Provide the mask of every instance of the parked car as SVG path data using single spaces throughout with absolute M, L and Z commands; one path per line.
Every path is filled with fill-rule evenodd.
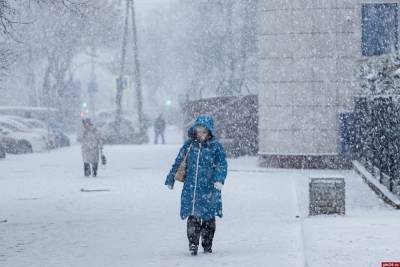
M 52 129 L 51 128 L 49 129 L 44 122 L 34 119 L 20 117 L 18 116 L 3 116 L 3 119 L 7 119 L 8 121 L 12 121 L 16 122 L 21 125 L 25 126 L 26 128 L 25 130 L 36 132 L 41 135 L 45 137 L 46 137 L 47 144 L 47 148 L 53 148 L 57 147 L 56 140 L 56 136 Z
M 64 134 L 62 129 L 54 126 L 50 126 L 51 128 L 51 130 L 55 137 L 55 141 L 56 147 L 65 147 L 70 146 L 71 142 L 70 143 L 70 138 L 65 134 Z
M 95 124 L 99 131 L 102 137 L 104 144 L 141 144 L 149 141 L 144 139 L 140 134 L 138 130 L 135 129 L 134 124 L 131 120 L 122 117 L 119 134 L 116 130 L 116 125 L 115 120 L 95 120 Z
M 5 152 L 10 154 L 14 154 L 31 153 L 33 152 L 32 146 L 30 142 L 24 139 L 17 139 L 8 135 L 10 133 L 2 128 L 0 128 L 0 143 L 4 149 Z
M 49 131 L 51 139 L 54 145 L 52 146 L 57 147 L 63 147 L 70 146 L 70 139 L 65 133 L 64 135 L 63 129 L 58 126 L 54 123 L 50 123 L 47 127 L 47 124 L 42 121 L 34 119 L 28 118 L 20 118 L 32 127 L 36 129 L 44 129 L 46 132 Z
M 145 128 L 145 133 L 140 133 L 138 123 L 129 118 L 134 118 L 135 111 L 129 110 L 125 110 L 124 115 L 121 119 L 121 124 L 120 131 L 121 132 L 117 133 L 115 120 L 116 116 L 116 110 L 104 110 L 99 112 L 95 115 L 93 120 L 96 126 L 100 131 L 104 138 L 104 144 L 143 144 L 149 142 L 149 137 L 147 133 L 147 128 L 151 125 L 150 120 L 144 115 Z
M 13 138 L 17 140 L 24 140 L 29 142 L 32 147 L 33 151 L 42 151 L 50 148 L 47 135 L 41 132 L 34 131 L 23 125 L 15 121 L 2 117 L 0 117 L 0 126 L 6 134 L 8 136 Z

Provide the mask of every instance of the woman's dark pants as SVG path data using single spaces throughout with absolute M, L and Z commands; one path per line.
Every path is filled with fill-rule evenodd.
M 91 167 L 89 163 L 84 163 L 84 174 L 86 177 L 90 176 L 91 172 Z M 98 163 L 93 163 L 92 166 L 92 170 L 94 178 L 96 176 L 97 176 Z
M 198 246 L 200 238 L 201 235 L 202 242 L 201 244 L 205 251 L 211 251 L 213 239 L 214 237 L 216 226 L 215 218 L 208 220 L 203 220 L 194 216 L 189 216 L 187 222 L 187 235 L 189 242 L 189 248 L 193 245 Z

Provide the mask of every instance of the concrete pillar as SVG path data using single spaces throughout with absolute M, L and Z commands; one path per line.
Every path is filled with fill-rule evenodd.
M 277 167 L 330 167 L 338 160 L 338 112 L 351 109 L 352 97 L 357 89 L 358 63 L 361 54 L 360 41 L 360 16 L 359 5 L 353 0 L 260 0 L 260 36 L 259 40 L 261 61 L 260 74 L 259 107 L 259 152 L 264 164 L 268 166 Z

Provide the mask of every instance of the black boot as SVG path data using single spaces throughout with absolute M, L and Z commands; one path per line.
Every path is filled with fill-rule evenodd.
M 189 249 L 190 253 L 194 256 L 197 255 L 198 248 L 200 236 L 201 228 L 201 219 L 194 216 L 189 216 L 188 220 L 187 221 L 187 235 L 189 242 Z
M 198 250 L 198 246 L 197 246 L 193 244 L 194 245 L 190 245 L 189 250 L 190 254 L 193 256 L 197 256 Z
M 92 164 L 93 177 L 96 177 L 97 176 L 98 164 L 97 162 Z
M 204 252 L 205 254 L 210 253 L 212 253 L 212 248 L 210 247 L 206 247 L 208 248 L 204 248 Z
M 202 222 L 201 229 L 202 246 L 204 250 L 204 253 L 212 253 L 212 245 L 215 232 L 216 228 L 216 224 L 215 219 L 214 217 L 213 219 L 205 221 Z
M 90 168 L 90 164 L 88 163 L 84 163 L 84 173 L 85 177 L 86 177 L 90 176 L 91 172 Z

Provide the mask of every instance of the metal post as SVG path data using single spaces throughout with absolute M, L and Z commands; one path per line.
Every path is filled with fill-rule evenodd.
M 140 129 L 140 134 L 144 134 L 145 130 L 144 124 L 143 107 L 142 90 L 141 77 L 140 66 L 139 53 L 137 37 L 136 22 L 135 13 L 134 0 L 130 0 L 132 1 L 131 7 L 132 25 L 133 42 L 134 62 L 134 75 L 135 89 L 137 101 L 138 116 L 138 120 Z
M 129 12 L 130 0 L 126 0 L 126 8 L 125 19 L 123 36 L 122 51 L 121 56 L 120 75 L 120 79 L 122 80 L 125 70 L 126 54 L 126 50 L 128 35 L 128 28 Z M 115 123 L 116 128 L 116 132 L 118 133 L 120 132 L 120 128 L 122 113 L 122 105 L 123 89 L 121 86 L 117 86 L 116 105 L 116 125 Z
M 91 70 L 90 79 L 88 87 L 88 91 L 90 104 L 90 113 L 93 118 L 95 115 L 96 109 L 95 100 L 95 96 L 98 90 L 98 85 L 96 81 L 95 68 L 95 62 L 94 58 L 96 54 L 96 51 L 94 46 L 92 46 L 91 57 Z
M 233 29 L 233 24 L 232 20 L 233 14 L 233 2 L 229 1 L 227 8 L 228 15 L 227 22 L 228 30 L 229 60 L 229 79 L 228 83 L 229 89 L 228 87 L 225 93 L 231 95 L 232 95 L 235 90 L 236 90 L 235 85 L 236 87 L 235 80 L 236 69 L 235 54 L 234 42 Z

